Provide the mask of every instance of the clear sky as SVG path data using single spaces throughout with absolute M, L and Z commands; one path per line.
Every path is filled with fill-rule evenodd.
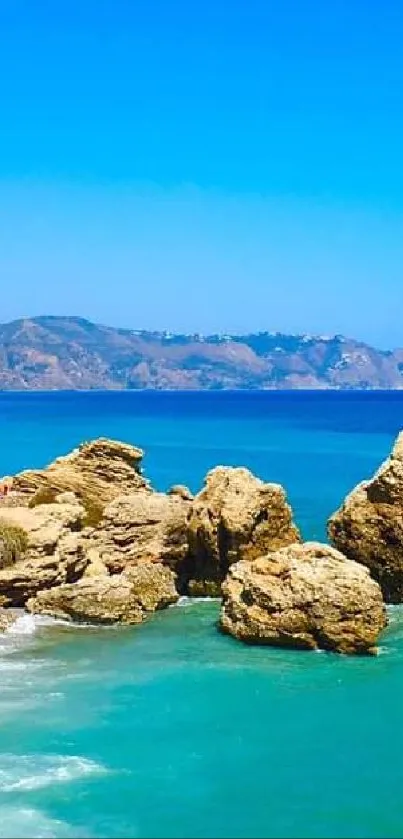
M 97 321 L 135 328 L 212 331 L 277 330 L 351 334 L 382 346 L 403 345 L 403 0 L 118 0 L 0 0 L 0 320 L 43 313 L 83 315 Z

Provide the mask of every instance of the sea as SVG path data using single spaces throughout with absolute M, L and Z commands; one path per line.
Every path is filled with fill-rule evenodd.
M 389 626 L 381 640 L 379 657 L 350 657 L 327 653 L 247 647 L 217 631 L 218 601 L 184 599 L 138 628 L 78 626 L 22 614 L 0 640 L 0 837 L 88 837 L 93 838 L 150 837 L 402 837 L 403 833 L 403 607 L 389 608 Z M 26 467 L 41 467 L 86 439 L 107 436 L 137 444 L 145 450 L 144 468 L 154 487 L 164 491 L 174 483 L 184 483 L 197 492 L 207 471 L 217 464 L 246 466 L 263 479 L 284 484 L 304 538 L 326 540 L 326 520 L 356 483 L 370 476 L 388 454 L 396 434 L 403 426 L 403 392 L 248 392 L 166 393 L 160 392 L 0 393 L 0 475 L 12 474 Z

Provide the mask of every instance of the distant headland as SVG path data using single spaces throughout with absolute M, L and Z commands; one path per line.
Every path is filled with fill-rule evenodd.
M 160 390 L 301 389 L 403 389 L 403 349 L 379 350 L 361 341 L 338 335 L 285 334 L 276 332 L 263 332 L 240 335 L 214 334 L 209 335 L 172 333 L 167 331 L 130 330 L 98 325 L 79 317 L 41 316 L 0 325 L 0 390 L 72 390 L 105 389 L 109 390 L 150 389 Z

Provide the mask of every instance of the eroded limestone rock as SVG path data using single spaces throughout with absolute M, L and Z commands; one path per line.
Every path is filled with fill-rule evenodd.
M 0 597 L 9 604 L 21 607 L 29 597 L 41 590 L 69 581 L 74 581 L 80 577 L 88 562 L 80 543 L 81 529 L 85 511 L 72 493 L 60 494 L 55 503 L 43 505 L 30 509 L 26 507 L 14 507 L 0 510 L 0 519 L 16 524 L 27 533 L 27 546 L 22 557 L 0 570 Z
M 20 497 L 22 503 L 35 503 L 34 495 L 41 504 L 45 500 L 52 501 L 58 492 L 71 491 L 84 500 L 98 506 L 106 504 L 118 496 L 139 489 L 146 489 L 148 485 L 141 473 L 142 450 L 131 445 L 103 438 L 84 443 L 67 455 L 58 458 L 46 468 L 41 470 L 26 470 L 13 477 L 11 499 L 16 496 Z
M 160 564 L 147 563 L 132 567 L 118 575 L 101 574 L 97 576 L 85 575 L 76 583 L 58 586 L 48 591 L 42 591 L 27 602 L 28 611 L 76 621 L 103 624 L 121 623 L 126 624 L 139 624 L 154 612 L 176 602 L 178 598 L 175 586 L 174 573 Z
M 328 523 L 328 531 L 331 542 L 348 557 L 367 566 L 381 586 L 385 600 L 392 603 L 403 603 L 403 432 L 398 437 L 391 453 L 372 478 L 359 484 L 347 497 L 338 511 L 333 514 Z
M 240 640 L 252 644 L 273 645 L 307 649 L 321 648 L 350 654 L 373 652 L 379 635 L 386 624 L 386 614 L 380 587 L 370 576 L 369 571 L 362 565 L 347 559 L 333 548 L 317 543 L 304 543 L 286 547 L 250 562 L 242 561 L 232 565 L 223 586 L 223 602 L 220 623 L 222 629 Z
M 94 533 L 89 545 L 97 550 L 102 561 L 111 573 L 117 573 L 133 565 L 146 562 L 160 562 L 177 571 L 188 554 L 187 519 L 190 508 L 189 502 L 178 495 L 168 495 L 163 493 L 138 491 L 118 498 L 105 508 L 101 527 Z
M 219 594 L 222 581 L 231 565 L 240 560 L 251 560 L 267 552 L 301 540 L 299 532 L 293 521 L 292 511 L 287 501 L 284 489 L 278 484 L 264 483 L 245 468 L 217 467 L 207 474 L 204 487 L 192 503 L 188 526 L 189 550 L 188 572 L 190 594 Z

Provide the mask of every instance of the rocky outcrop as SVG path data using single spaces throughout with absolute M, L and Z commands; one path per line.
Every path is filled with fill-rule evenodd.
M 218 467 L 207 474 L 203 488 L 194 498 L 185 486 L 175 485 L 167 493 L 153 492 L 141 472 L 142 450 L 104 438 L 85 444 L 41 470 L 25 471 L 14 478 L 4 504 L 0 505 L 0 607 L 25 606 L 31 611 L 89 623 L 140 623 L 156 610 L 175 602 L 180 593 L 220 595 L 223 581 L 222 629 L 249 643 L 276 644 L 308 648 L 322 647 L 348 653 L 372 651 L 386 619 L 380 588 L 363 565 L 367 564 L 391 600 L 403 592 L 403 434 L 389 459 L 370 482 L 358 486 L 328 525 L 331 536 L 350 558 L 330 547 L 314 543 L 302 545 L 283 487 L 263 482 L 245 468 Z
M 222 630 L 249 644 L 274 645 L 307 649 L 321 648 L 350 654 L 373 652 L 379 635 L 387 622 L 380 588 L 363 566 L 350 560 L 331 547 L 315 543 L 291 545 L 250 562 L 242 561 L 232 566 L 223 585 L 223 602 L 220 623 Z
M 20 615 L 19 610 L 15 610 L 7 608 L 0 608 L 0 632 L 3 633 L 7 631 L 13 624 Z
M 360 483 L 347 497 L 341 507 L 328 521 L 328 534 L 332 543 L 350 558 L 367 566 L 381 586 L 385 600 L 392 603 L 403 603 L 403 432 L 398 437 L 389 458 L 384 462 L 371 480 Z
M 247 470 L 220 467 L 207 475 L 205 488 L 194 498 L 186 487 L 174 487 L 167 493 L 138 491 L 118 498 L 105 507 L 101 524 L 89 538 L 88 547 L 98 552 L 99 558 L 111 574 L 120 573 L 130 566 L 145 562 L 160 562 L 176 572 L 178 591 L 195 595 L 219 594 L 221 583 L 230 564 L 240 559 L 253 557 L 300 539 L 283 489 L 277 485 L 265 484 Z
M 180 497 L 184 500 L 189 501 L 193 500 L 194 495 L 190 492 L 189 488 L 183 485 L 174 485 L 168 489 L 167 494 Z
M 96 550 L 108 570 L 112 573 L 118 573 L 131 566 L 147 562 L 160 562 L 178 572 L 188 553 L 187 519 L 191 504 L 179 494 L 168 495 L 163 493 L 140 491 L 118 498 L 105 508 L 101 527 L 94 532 L 88 543 L 89 547 Z
M 30 547 L 23 563 L 13 561 L 8 573 L 0 577 L 0 592 L 18 604 L 37 592 L 77 578 L 94 559 L 108 573 L 115 575 L 141 563 L 160 563 L 175 572 L 178 592 L 196 595 L 217 594 L 230 564 L 241 559 L 251 559 L 269 550 L 289 544 L 300 539 L 284 491 L 278 484 L 265 484 L 246 469 L 219 467 L 207 474 L 204 488 L 195 498 L 185 486 L 175 485 L 166 493 L 153 492 L 141 473 L 142 451 L 132 446 L 105 439 L 99 439 L 82 445 L 67 456 L 59 458 L 43 470 L 28 470 L 15 477 L 0 514 L 11 518 L 30 533 Z M 66 488 L 70 493 L 69 500 L 80 519 L 69 524 L 61 515 L 66 503 Z M 47 545 L 43 549 L 38 546 L 42 537 Z
M 28 598 L 40 591 L 65 582 L 77 580 L 85 570 L 88 560 L 80 544 L 80 533 L 85 515 L 85 511 L 72 493 L 60 494 L 55 503 L 41 505 L 32 509 L 25 507 L 14 507 L 0 510 L 0 523 L 5 521 L 22 529 L 26 534 L 26 547 L 22 556 L 13 562 L 9 562 L 0 571 L 0 599 L 10 605 L 22 606 Z
M 60 585 L 48 591 L 42 591 L 35 597 L 28 600 L 27 607 L 30 612 L 76 621 L 103 624 L 110 624 L 118 622 L 124 624 L 139 624 L 155 611 L 164 608 L 177 601 L 178 595 L 176 591 L 174 574 L 160 564 L 146 563 L 132 567 L 123 573 L 111 576 L 105 573 L 96 575 L 86 574 L 75 584 Z
M 19 496 L 21 503 L 40 504 L 54 499 L 58 492 L 72 491 L 87 505 L 103 506 L 119 495 L 141 489 L 147 489 L 148 485 L 141 473 L 142 450 L 131 445 L 107 439 L 101 438 L 90 442 L 84 443 L 67 455 L 57 459 L 46 468 L 41 470 L 27 470 L 15 476 L 12 485 L 12 497 Z
M 286 494 L 280 485 L 262 482 L 245 468 L 217 467 L 208 473 L 205 480 L 205 486 L 192 503 L 188 522 L 189 556 L 186 569 L 189 594 L 220 594 L 221 583 L 231 564 L 240 560 L 251 560 L 269 551 L 299 541 L 300 535 L 292 519 L 292 511 L 286 500 Z
M 238 569 L 255 562 L 262 556 L 292 545 L 298 547 L 300 536 L 284 491 L 280 485 L 265 483 L 244 468 L 217 467 L 207 474 L 202 491 L 194 497 L 186 486 L 174 485 L 167 493 L 153 492 L 141 472 L 142 450 L 104 438 L 82 445 L 67 456 L 59 458 L 45 469 L 20 473 L 13 480 L 6 504 L 0 507 L 0 525 L 7 534 L 0 542 L 0 606 L 26 606 L 32 611 L 89 622 L 112 623 L 138 623 L 154 611 L 174 602 L 179 594 L 220 595 L 222 582 L 231 566 L 237 564 Z

